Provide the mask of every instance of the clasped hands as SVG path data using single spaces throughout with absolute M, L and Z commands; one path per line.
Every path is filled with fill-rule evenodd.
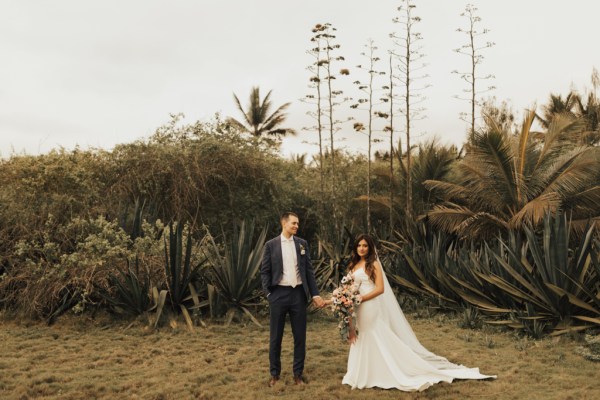
M 317 308 L 321 309 L 330 305 L 334 302 L 333 301 L 331 298 L 326 300 L 325 300 L 320 296 L 317 296 L 313 297 L 313 302 Z
M 322 308 L 326 306 L 328 304 L 329 300 L 322 300 L 324 299 L 320 296 L 314 296 L 312 299 L 313 302 L 317 308 Z

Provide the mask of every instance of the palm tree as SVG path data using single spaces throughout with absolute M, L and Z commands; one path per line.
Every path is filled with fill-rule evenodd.
M 436 197 L 436 193 L 424 187 L 423 182 L 430 180 L 441 180 L 446 179 L 458 157 L 458 153 L 455 147 L 441 145 L 435 139 L 412 147 L 413 152 L 410 184 L 412 185 L 413 201 L 413 211 L 418 214 L 429 211 L 434 204 L 439 203 L 443 200 Z M 394 150 L 394 156 L 398 158 L 400 173 L 391 177 L 389 167 L 383 164 L 390 155 L 376 155 L 376 166 L 372 172 L 382 183 L 392 181 L 393 190 L 400 194 L 392 204 L 389 196 L 383 195 L 374 196 L 370 199 L 374 204 L 374 209 L 383 216 L 383 210 L 396 212 L 403 220 L 406 216 L 405 212 L 407 176 L 407 158 L 403 156 L 400 144 Z M 366 201 L 366 196 L 362 195 L 355 200 Z
M 227 121 L 242 131 L 249 133 L 256 137 L 267 135 L 273 136 L 286 135 L 294 135 L 297 133 L 292 129 L 279 127 L 284 123 L 287 115 L 284 112 L 291 103 L 286 103 L 278 108 L 270 115 L 272 104 L 270 100 L 271 92 L 270 90 L 261 102 L 259 87 L 253 87 L 250 94 L 246 112 L 234 92 L 234 99 L 238 108 L 244 117 L 243 123 L 231 117 Z
M 548 128 L 553 119 L 557 115 L 567 115 L 572 117 L 576 116 L 575 110 L 577 106 L 581 101 L 580 96 L 575 91 L 571 91 L 567 95 L 564 100 L 561 95 L 550 94 L 549 103 L 543 106 L 543 115 L 536 115 L 543 128 Z
M 600 103 L 594 92 L 590 93 L 585 104 L 583 102 L 580 97 L 578 99 L 576 109 L 577 115 L 584 119 L 586 123 L 586 133 L 582 138 L 584 143 L 590 145 L 595 145 L 600 144 Z
M 414 164 L 411 170 L 411 183 L 413 186 L 412 192 L 416 201 L 415 207 L 417 212 L 423 212 L 430 209 L 436 203 L 440 201 L 434 192 L 425 187 L 423 183 L 428 180 L 441 180 L 447 178 L 450 173 L 454 164 L 459 157 L 458 151 L 455 146 L 450 146 L 440 145 L 436 139 L 419 144 L 417 156 L 414 159 Z M 401 159 L 399 164 L 402 170 L 407 168 Z M 403 182 L 405 186 L 407 182 Z
M 492 118 L 485 118 L 488 128 L 475 134 L 467 145 L 467 154 L 457 165 L 457 177 L 454 182 L 438 180 L 429 180 L 424 183 L 427 188 L 445 196 L 446 202 L 433 208 L 427 215 L 432 223 L 440 229 L 469 238 L 490 236 L 507 229 L 520 230 L 524 223 L 538 225 L 548 212 L 567 211 L 574 220 L 600 217 L 600 148 L 582 145 L 580 138 L 585 132 L 585 122 L 563 113 L 555 115 L 544 133 L 533 132 L 532 127 L 536 114 L 532 110 L 525 118 L 520 130 L 516 135 L 502 128 Z
M 600 143 L 600 127 L 599 123 L 600 117 L 600 104 L 596 96 L 595 91 L 589 94 L 586 103 L 581 96 L 575 91 L 571 91 L 563 100 L 561 95 L 557 95 L 551 94 L 548 103 L 543 108 L 543 116 L 537 115 L 537 117 L 543 127 L 547 129 L 554 117 L 563 114 L 575 118 L 582 118 L 585 122 L 586 133 L 579 137 L 582 144 L 593 145 Z

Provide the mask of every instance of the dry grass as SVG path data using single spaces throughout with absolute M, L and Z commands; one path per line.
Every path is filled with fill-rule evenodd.
M 55 326 L 7 321 L 0 322 L 0 341 L 3 347 L 0 362 L 0 399 L 256 399 L 399 399 L 600 399 L 598 364 L 585 360 L 573 350 L 580 344 L 571 338 L 535 340 L 517 338 L 512 332 L 501 332 L 487 328 L 476 331 L 457 328 L 457 321 L 441 314 L 427 319 L 408 318 L 425 346 L 455 362 L 479 367 L 484 374 L 498 374 L 498 379 L 491 381 L 456 381 L 452 384 L 438 384 L 421 393 L 405 393 L 394 390 L 352 390 L 340 383 L 345 372 L 347 346 L 340 342 L 333 319 L 323 314 L 310 315 L 308 338 L 308 353 L 305 374 L 310 383 L 302 387 L 292 386 L 291 367 L 292 352 L 291 333 L 288 324 L 284 341 L 282 384 L 275 388 L 268 388 L 268 330 L 241 324 L 226 328 L 216 324 L 187 333 L 181 321 L 174 329 L 170 327 L 155 331 L 148 330 L 141 323 L 127 329 L 122 325 L 105 320 L 87 321 L 81 317 L 76 319 L 62 318 Z

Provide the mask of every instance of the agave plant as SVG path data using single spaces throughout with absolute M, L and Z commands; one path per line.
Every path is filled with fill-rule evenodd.
M 130 237 L 133 243 L 138 238 L 144 237 L 144 233 L 142 228 L 142 224 L 143 220 L 142 217 L 144 202 L 140 203 L 139 199 L 136 199 L 134 209 L 134 216 L 133 225 L 130 233 Z
M 136 255 L 135 262 L 135 272 L 132 268 L 129 259 L 127 261 L 127 266 L 126 270 L 117 270 L 117 273 L 111 273 L 108 278 L 109 285 L 115 289 L 115 295 L 102 294 L 103 297 L 117 314 L 139 315 L 142 314 L 150 309 L 150 289 L 151 285 L 148 273 L 140 275 L 139 259 Z
M 499 324 L 523 330 L 533 337 L 538 337 L 548 331 L 553 331 L 553 335 L 600 326 L 600 267 L 598 256 L 600 242 L 594 238 L 594 226 L 590 225 L 578 241 L 569 237 L 571 231 L 566 215 L 546 215 L 541 233 L 530 227 L 525 227 L 523 237 L 512 232 L 507 239 L 498 239 L 479 248 L 464 246 L 455 250 L 452 245 L 445 246 L 437 239 L 419 246 L 400 250 L 404 260 L 398 274 L 390 273 L 390 280 L 410 292 L 435 298 L 441 306 L 452 307 L 458 305 L 475 307 L 488 317 L 488 323 Z
M 554 322 L 554 329 L 559 333 L 565 330 L 579 330 L 600 324 L 600 301 L 598 290 L 600 286 L 600 275 L 598 275 L 597 254 L 598 250 L 593 247 L 594 226 L 589 227 L 575 248 L 570 249 L 570 229 L 566 215 L 546 216 L 541 241 L 535 234 L 531 228 L 525 227 L 529 257 L 524 257 L 504 244 L 508 257 L 518 269 L 513 268 L 507 261 L 497 254 L 493 254 L 500 266 L 510 273 L 514 282 L 497 282 L 514 296 L 531 305 L 541 314 Z
M 320 290 L 325 290 L 332 289 L 338 286 L 341 278 L 345 273 L 345 267 L 349 264 L 353 241 L 353 236 L 349 228 L 345 228 L 338 237 L 337 243 L 332 243 L 318 236 L 317 255 L 314 266 L 315 277 Z
M 183 237 L 183 224 L 178 223 L 174 233 L 173 228 L 173 223 L 169 224 L 169 244 L 167 245 L 166 235 L 164 236 L 165 248 L 165 273 L 167 280 L 168 293 L 171 305 L 180 309 L 190 329 L 193 329 L 193 323 L 187 307 L 187 301 L 193 300 L 193 309 L 196 310 L 202 305 L 192 284 L 193 279 L 197 274 L 200 267 L 207 259 L 203 259 L 192 266 L 192 252 L 193 244 L 191 232 L 189 229 L 187 236 L 184 256 Z M 158 308 L 157 322 L 162 310 Z M 156 299 L 158 304 L 160 299 Z
M 210 235 L 206 235 L 209 264 L 209 272 L 208 277 L 218 294 L 228 306 L 226 325 L 231 322 L 237 311 L 244 312 L 257 326 L 262 326 L 250 311 L 251 307 L 259 305 L 261 283 L 259 274 L 266 235 L 266 229 L 262 229 L 255 241 L 252 227 L 248 227 L 244 220 L 240 226 L 235 226 L 230 239 L 226 241 L 223 251 Z
M 493 284 L 498 279 L 509 279 L 508 274 L 504 269 L 498 268 L 496 259 L 491 255 L 493 250 L 498 249 L 499 254 L 505 254 L 503 249 L 497 242 L 485 243 L 482 248 L 476 248 L 472 243 L 470 248 L 464 246 L 456 253 L 455 257 L 447 258 L 447 262 L 455 267 L 448 270 L 457 272 L 449 274 L 450 287 L 460 298 L 462 302 L 474 306 L 488 314 L 507 314 L 520 307 L 521 301 L 515 301 L 514 297 L 499 289 Z M 513 248 L 519 248 L 521 241 L 510 231 L 509 238 L 509 243 L 513 244 Z M 491 282 L 486 278 L 494 276 Z
M 157 288 L 152 286 L 148 270 L 141 271 L 139 255 L 135 254 L 134 269 L 129 258 L 125 259 L 127 267 L 123 270 L 119 269 L 115 272 L 108 273 L 108 285 L 115 290 L 111 293 L 103 289 L 99 291 L 100 294 L 114 312 L 124 315 L 140 315 L 146 312 L 157 309 L 157 317 L 154 325 L 156 326 L 160 318 L 161 313 L 166 300 L 167 290 L 162 290 L 159 292 Z M 145 234 L 142 228 L 142 216 L 143 204 L 136 200 L 134 208 L 134 215 L 132 227 L 129 236 L 131 240 L 131 248 L 138 238 L 142 238 Z M 151 299 L 155 299 L 153 305 Z
M 479 312 L 477 309 L 471 306 L 468 306 L 464 308 L 459 324 L 460 327 L 470 329 L 475 329 L 481 327 L 481 320 Z
M 541 238 L 529 227 L 525 227 L 526 241 L 522 246 L 516 241 L 505 242 L 499 239 L 500 248 L 494 249 L 486 245 L 485 256 L 475 260 L 469 270 L 481 281 L 481 291 L 463 284 L 465 300 L 489 313 L 510 314 L 511 319 L 494 322 L 525 330 L 534 337 L 539 336 L 545 328 L 552 328 L 556 334 L 585 329 L 600 324 L 600 300 L 598 292 L 600 285 L 600 276 L 598 272 L 597 248 L 593 243 L 594 226 L 590 226 L 575 248 L 570 248 L 569 228 L 565 214 L 553 217 L 548 215 L 545 219 Z
M 384 247 L 389 251 L 400 255 L 399 259 L 395 261 L 396 267 L 389 274 L 389 280 L 415 294 L 434 297 L 439 304 L 446 302 L 448 306 L 452 306 L 460 302 L 460 296 L 455 293 L 450 277 L 453 273 L 460 275 L 459 267 L 450 263 L 454 250 L 450 236 L 442 232 L 429 232 L 423 224 L 413 224 L 412 230 L 416 232 L 417 240 L 405 240 L 405 245 L 400 245 L 388 241 L 384 242 Z

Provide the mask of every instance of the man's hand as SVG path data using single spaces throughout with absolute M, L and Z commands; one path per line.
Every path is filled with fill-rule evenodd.
M 314 296 L 312 300 L 318 308 L 321 308 L 325 306 L 325 303 L 323 299 L 319 296 Z

